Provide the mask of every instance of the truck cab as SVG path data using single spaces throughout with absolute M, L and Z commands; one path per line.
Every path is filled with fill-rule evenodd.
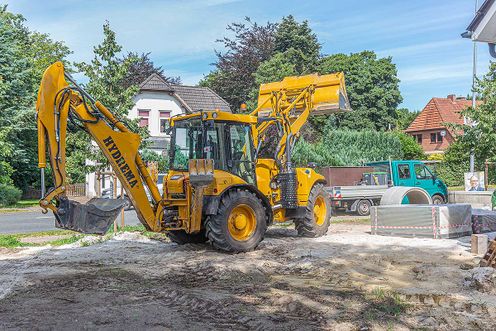
M 388 170 L 390 183 L 393 186 L 400 186 L 419 187 L 427 191 L 432 198 L 435 204 L 447 203 L 448 193 L 447 186 L 442 181 L 436 177 L 432 170 L 421 161 L 417 160 L 395 160 L 393 161 L 388 161 L 369 163 L 369 165 L 380 169 L 384 168 Z

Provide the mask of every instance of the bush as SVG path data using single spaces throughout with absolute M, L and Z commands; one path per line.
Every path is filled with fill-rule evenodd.
M 149 149 L 145 149 L 141 151 L 141 154 L 142 158 L 145 162 L 157 162 L 158 166 L 158 169 L 159 173 L 163 173 L 168 171 L 169 164 L 169 160 L 168 158 Z
M 13 186 L 8 185 L 4 184 L 0 184 L 0 206 L 8 206 L 12 205 L 16 203 L 20 200 L 22 192 L 21 190 Z
M 390 159 L 403 159 L 402 145 L 400 140 L 394 133 L 388 132 L 381 132 L 369 130 L 360 131 L 342 130 L 334 130 L 327 128 L 324 132 L 322 141 L 311 144 L 302 139 L 295 146 L 293 157 L 293 161 L 299 166 L 306 166 L 308 162 L 315 162 L 319 166 L 355 166 L 362 165 L 367 162 L 387 160 Z
M 399 131 L 395 131 L 394 133 L 399 139 L 402 146 L 403 158 L 409 160 L 422 160 L 426 158 L 426 156 L 421 146 L 415 141 L 413 137 L 403 132 Z

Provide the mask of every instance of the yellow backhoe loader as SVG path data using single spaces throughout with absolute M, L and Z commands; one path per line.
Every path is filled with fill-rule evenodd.
M 43 191 L 47 152 L 55 183 L 54 187 L 43 194 L 40 204 L 46 214 L 49 209 L 55 214 L 57 227 L 85 233 L 104 234 L 123 207 L 123 200 L 94 198 L 84 205 L 66 197 L 66 137 L 68 121 L 86 131 L 101 149 L 124 188 L 136 210 L 139 219 L 147 230 L 166 233 L 176 244 L 210 242 L 215 248 L 230 252 L 242 252 L 254 250 L 263 238 L 267 227 L 274 222 L 294 221 L 299 235 L 309 237 L 323 236 L 327 231 L 330 223 L 331 209 L 329 198 L 324 189 L 325 179 L 311 168 L 296 168 L 291 161 L 291 152 L 302 127 L 312 114 L 325 114 L 350 110 L 342 73 L 323 75 L 315 74 L 297 77 L 286 77 L 283 81 L 261 85 L 257 108 L 249 114 L 236 114 L 215 110 L 198 112 L 172 117 L 170 121 L 170 170 L 165 178 L 161 195 L 139 153 L 140 136 L 132 132 L 102 104 L 87 93 L 65 72 L 62 62 L 56 62 L 45 71 L 39 90 L 37 105 L 39 167 L 41 171 Z M 277 143 L 273 158 L 258 158 L 262 142 L 269 140 Z M 147 196 L 145 186 L 150 191 L 151 202 Z

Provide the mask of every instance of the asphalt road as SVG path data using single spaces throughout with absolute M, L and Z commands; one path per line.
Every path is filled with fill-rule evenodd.
M 31 211 L 29 212 L 18 212 L 0 213 L 0 234 L 25 233 L 44 231 L 56 230 L 54 223 L 54 217 L 52 213 L 43 214 L 41 212 L 35 212 Z M 140 223 L 134 210 L 125 211 L 125 225 L 136 225 Z M 120 225 L 120 215 L 117 219 Z

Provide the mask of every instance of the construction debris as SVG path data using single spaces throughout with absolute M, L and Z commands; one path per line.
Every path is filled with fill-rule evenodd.
M 480 262 L 480 266 L 483 267 L 491 267 L 496 268 L 496 240 L 492 240 L 490 243 L 489 248 L 484 256 Z

